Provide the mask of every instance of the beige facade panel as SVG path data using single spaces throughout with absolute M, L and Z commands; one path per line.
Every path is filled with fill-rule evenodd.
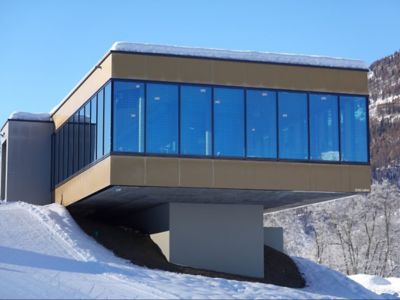
M 92 72 L 68 98 L 64 104 L 54 113 L 53 118 L 56 130 L 74 113 L 74 112 L 78 110 L 80 106 L 86 102 L 95 92 L 111 78 L 111 54 L 104 59 L 96 69 Z
M 55 202 L 63 205 L 67 206 L 88 196 L 110 185 L 111 163 L 111 159 L 112 158 L 108 157 L 93 166 L 79 174 L 73 177 L 69 180 L 57 187 L 54 192 Z
M 112 53 L 112 77 L 116 78 L 195 83 L 205 83 L 219 85 L 227 85 L 284 89 L 293 90 L 318 91 L 361 94 L 368 95 L 367 71 L 288 65 L 248 62 L 215 60 L 211 59 L 189 58 L 126 53 Z
M 127 160 L 125 156 L 111 156 L 112 165 L 111 172 L 111 184 L 120 185 L 130 185 L 141 186 L 145 185 L 146 171 L 146 160 L 141 157 L 130 156 Z
M 332 192 L 343 192 L 347 193 L 360 192 L 366 192 L 370 191 L 371 177 L 370 165 L 344 165 L 262 161 L 181 158 L 163 157 L 125 156 L 119 155 L 108 157 L 62 184 L 55 189 L 55 202 L 65 205 L 71 204 L 97 192 L 111 185 L 132 186 L 167 187 L 221 188 L 297 191 Z
M 340 192 L 364 192 L 370 190 L 370 167 L 366 165 L 342 165 L 283 162 L 210 159 L 147 157 L 132 156 L 111 156 L 111 181 L 113 185 L 176 187 L 232 188 L 243 189 L 284 190 Z

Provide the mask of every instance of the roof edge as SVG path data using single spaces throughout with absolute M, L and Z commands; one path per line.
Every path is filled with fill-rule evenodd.
M 368 71 L 369 67 L 365 62 L 360 60 L 336 57 L 332 57 L 313 55 L 282 53 L 263 52 L 246 50 L 235 50 L 211 48 L 189 47 L 185 46 L 165 45 L 141 43 L 119 42 L 115 42 L 110 49 L 111 52 L 116 52 L 137 53 L 158 55 L 179 56 L 229 60 L 244 61 L 248 61 L 266 63 L 309 66 L 314 67 L 322 67 L 348 69 L 363 70 Z

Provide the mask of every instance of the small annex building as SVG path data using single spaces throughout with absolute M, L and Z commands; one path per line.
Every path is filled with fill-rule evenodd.
M 367 66 L 362 61 L 326 57 L 170 46 L 117 42 L 50 114 L 39 115 L 22 113 L 12 115 L 1 129 L 1 199 L 12 201 L 18 200 L 39 204 L 56 202 L 79 214 L 98 216 L 138 228 L 150 234 L 170 262 L 177 264 L 261 278 L 264 273 L 263 243 L 281 238 L 280 230 L 264 231 L 262 214 L 267 210 L 274 210 L 328 200 L 359 193 L 369 192 L 371 183 L 369 151 Z

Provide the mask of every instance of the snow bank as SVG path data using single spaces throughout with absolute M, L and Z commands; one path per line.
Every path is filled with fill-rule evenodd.
M 311 55 L 280 53 L 261 52 L 251 51 L 244 51 L 220 49 L 214 49 L 187 47 L 179 46 L 160 45 L 137 43 L 121 42 L 117 42 L 112 45 L 111 51 L 158 54 L 162 54 L 184 56 L 202 57 L 222 59 L 239 60 L 263 62 L 317 66 L 344 68 L 357 69 L 368 69 L 368 65 L 364 62 L 359 60 Z
M 9 117 L 8 119 L 15 120 L 37 121 L 50 121 L 51 119 L 51 115 L 48 113 L 38 113 L 20 112 L 13 112 Z
M 379 276 L 374 275 L 360 274 L 352 275 L 348 277 L 368 289 L 378 294 L 385 296 L 386 298 L 390 298 L 391 295 L 393 299 L 400 298 L 400 278 L 396 278 L 392 277 L 388 278 L 384 278 Z
M 244 282 L 222 279 L 172 273 L 139 267 L 115 256 L 82 231 L 70 216 L 64 207 L 54 204 L 46 206 L 37 206 L 18 202 L 0 204 L 0 298 L 86 298 L 216 298 L 220 299 L 235 298 L 321 299 L 346 297 L 351 298 L 366 298 L 371 299 L 379 297 L 341 274 L 301 258 L 295 258 L 309 285 L 303 289 L 294 289 L 265 284 Z

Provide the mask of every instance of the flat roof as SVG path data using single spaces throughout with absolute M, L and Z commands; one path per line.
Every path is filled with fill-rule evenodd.
M 112 45 L 111 51 L 132 53 L 151 54 L 176 56 L 206 58 L 242 61 L 247 61 L 282 64 L 303 65 L 324 67 L 368 70 L 368 66 L 364 61 L 352 59 L 333 57 L 300 54 L 280 53 L 262 52 L 246 50 L 233 50 L 223 49 L 203 48 L 180 46 L 137 43 L 121 42 L 117 42 Z

